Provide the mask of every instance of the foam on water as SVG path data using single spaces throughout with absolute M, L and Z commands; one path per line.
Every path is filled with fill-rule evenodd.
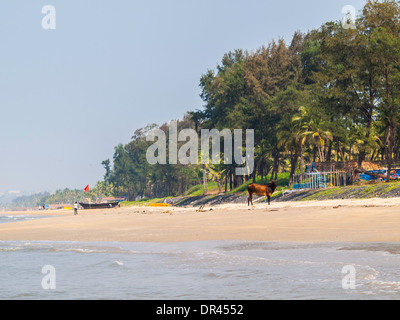
M 400 244 L 301 244 L 235 241 L 210 241 L 205 242 L 173 243 L 91 243 L 69 242 L 0 242 L 0 299 L 367 299 L 400 299 Z M 53 265 L 56 272 L 56 290 L 44 290 L 40 284 L 44 276 L 41 272 L 44 265 Z M 356 273 L 356 290 L 346 290 L 342 288 L 343 267 L 349 265 L 354 266 Z
M 44 218 L 48 218 L 48 216 L 44 216 L 28 215 L 0 215 L 0 224 L 8 223 L 12 223 L 16 222 L 32 220 Z

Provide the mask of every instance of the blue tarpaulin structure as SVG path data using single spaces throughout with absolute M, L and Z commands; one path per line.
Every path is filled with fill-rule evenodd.
M 387 170 L 373 170 L 360 174 L 360 179 L 367 181 L 374 181 L 383 179 L 372 175 L 367 174 L 369 173 L 376 174 L 380 174 L 386 176 L 387 176 Z M 391 173 L 391 177 L 395 179 L 398 178 L 400 178 L 400 169 L 393 169 Z

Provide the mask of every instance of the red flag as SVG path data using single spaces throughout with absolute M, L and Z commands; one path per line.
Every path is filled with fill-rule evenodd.
M 85 193 L 90 191 L 90 184 L 88 185 L 84 188 L 84 191 Z

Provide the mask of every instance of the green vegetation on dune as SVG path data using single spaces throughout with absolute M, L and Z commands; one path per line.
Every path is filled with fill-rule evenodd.
M 184 195 L 187 196 L 196 196 L 203 195 L 204 193 L 204 186 L 202 183 L 201 185 L 197 185 L 193 186 L 190 188 L 188 190 Z M 207 190 L 206 194 L 211 193 L 216 193 L 219 191 L 217 182 L 212 181 L 212 182 L 207 183 Z
M 379 198 L 383 198 L 400 197 L 400 182 L 393 182 L 391 183 L 381 183 L 365 185 L 358 185 L 342 187 L 317 190 L 309 191 L 310 194 L 306 195 L 300 199 L 301 201 L 320 200 L 347 199 L 362 199 Z

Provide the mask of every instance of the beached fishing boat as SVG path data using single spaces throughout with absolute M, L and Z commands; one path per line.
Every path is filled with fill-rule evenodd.
M 113 202 L 111 203 L 78 203 L 85 209 L 108 209 L 117 207 L 119 204 L 119 202 Z

